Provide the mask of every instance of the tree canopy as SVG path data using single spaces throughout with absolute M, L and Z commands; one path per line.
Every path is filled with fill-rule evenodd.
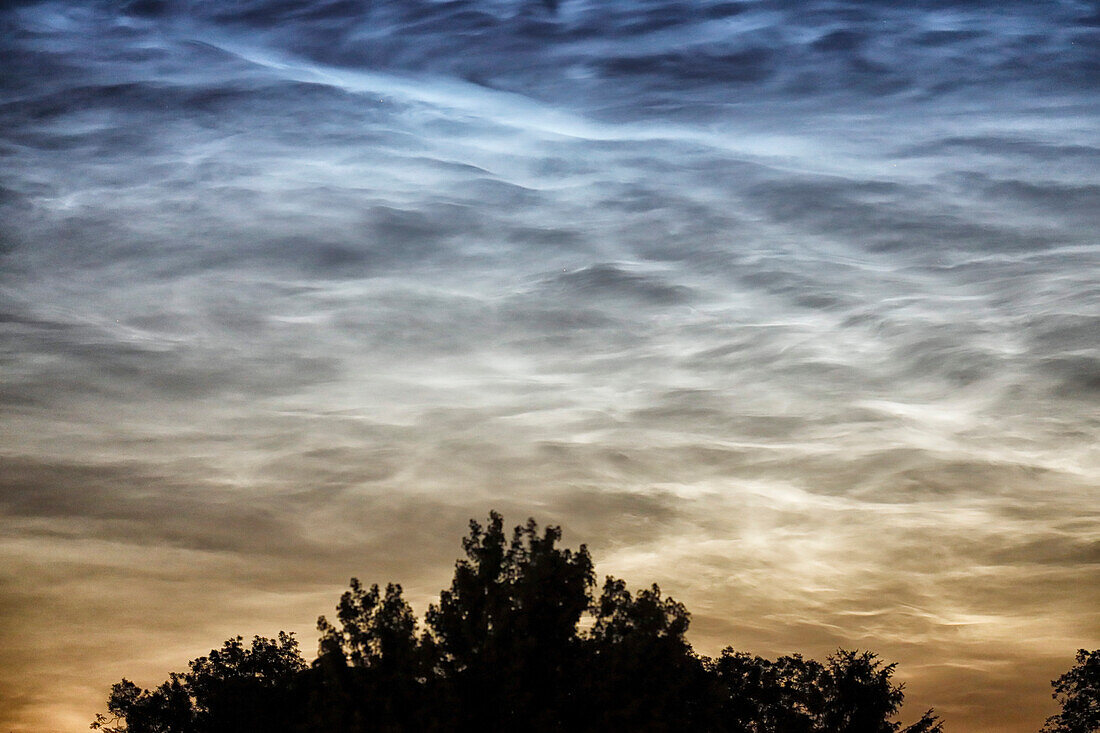
M 1059 703 L 1062 709 L 1060 713 L 1049 718 L 1043 729 L 1043 733 L 1097 733 L 1100 729 L 1100 649 L 1090 651 L 1081 648 L 1076 655 L 1076 664 L 1067 672 L 1051 683 L 1054 690 L 1053 696 Z
M 485 526 L 472 520 L 450 585 L 428 609 L 421 626 L 397 584 L 365 586 L 355 577 L 337 605 L 334 621 L 319 618 L 319 655 L 307 665 L 293 636 L 282 632 L 275 639 L 234 637 L 151 691 L 125 679 L 113 686 L 104 712 L 90 726 L 108 733 L 215 733 L 262 730 L 277 733 L 427 731 L 706 731 L 740 733 L 937 733 L 943 726 L 931 710 L 907 728 L 895 719 L 905 696 L 893 679 L 896 666 L 867 651 L 839 650 L 822 662 L 795 655 L 771 660 L 726 648 L 716 659 L 696 654 L 686 638 L 691 616 L 684 605 L 664 595 L 657 585 L 631 592 L 623 581 L 608 576 L 597 595 L 592 559 L 583 545 L 575 551 L 559 547 L 560 527 L 539 528 L 534 520 L 514 528 L 509 539 L 500 515 L 493 512 Z M 1068 674 L 1058 693 L 1077 700 L 1084 683 Z M 1083 728 L 1059 727 L 1049 731 L 1077 731 Z

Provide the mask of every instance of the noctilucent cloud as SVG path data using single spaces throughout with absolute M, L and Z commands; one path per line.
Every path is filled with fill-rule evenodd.
M 662 0 L 63 0 L 4 3 L 0 29 L 0 728 L 16 731 L 83 731 L 122 675 L 151 686 L 228 637 L 295 630 L 310 655 L 316 615 L 331 611 L 349 576 L 403 583 L 418 613 L 448 581 L 467 520 L 498 508 L 509 522 L 561 523 L 568 546 L 587 542 L 602 572 L 661 587 L 693 610 L 692 643 L 711 655 L 726 645 L 765 656 L 867 647 L 900 664 L 909 720 L 933 704 L 954 733 L 1035 731 L 1053 710 L 1048 681 L 1070 667 L 1076 648 L 1100 646 L 1100 16 L 1089 2 L 923 2 Z

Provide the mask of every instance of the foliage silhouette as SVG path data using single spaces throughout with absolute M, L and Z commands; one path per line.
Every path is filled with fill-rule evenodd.
M 723 719 L 727 721 L 727 730 L 748 733 L 771 731 L 790 733 L 933 733 L 942 730 L 942 724 L 931 709 L 915 723 L 905 728 L 890 720 L 897 712 L 904 698 L 902 686 L 890 682 L 897 664 L 885 664 L 872 653 L 840 650 L 828 657 L 825 664 L 796 655 L 781 657 L 773 661 L 740 653 L 728 647 L 711 666 L 723 686 Z
M 307 668 L 292 635 L 281 631 L 275 640 L 255 636 L 248 648 L 239 636 L 226 641 L 222 647 L 192 661 L 188 673 L 172 673 L 170 679 L 152 691 L 143 690 L 126 678 L 113 686 L 108 702 L 108 714 L 98 714 L 90 727 L 110 733 L 187 733 L 194 731 L 217 733 L 249 730 L 288 731 L 287 722 L 301 704 L 297 697 L 299 675 Z
M 560 527 L 539 528 L 533 519 L 514 529 L 509 540 L 500 515 L 493 512 L 484 526 L 472 520 L 450 585 L 428 609 L 422 631 L 398 584 L 365 587 L 355 577 L 337 605 L 335 623 L 319 618 L 319 656 L 307 666 L 292 635 L 280 632 L 277 638 L 231 639 L 151 691 L 124 679 L 112 687 L 105 714 L 98 714 L 91 727 L 109 733 L 224 733 L 262 730 L 278 733 L 437 731 L 713 731 L 721 733 L 939 733 L 943 726 L 931 711 L 906 729 L 893 720 L 904 698 L 902 687 L 891 682 L 896 667 L 867 652 L 839 650 L 822 663 L 796 655 L 768 661 L 726 648 L 716 660 L 697 655 L 686 638 L 691 614 L 656 585 L 631 593 L 623 581 L 608 576 L 597 598 L 592 560 L 584 545 L 575 551 L 558 547 Z M 1073 677 L 1058 691 L 1072 697 L 1080 689 Z
M 576 626 L 590 604 L 590 590 L 594 580 L 592 562 L 584 545 L 576 552 L 555 547 L 561 536 L 559 527 L 547 527 L 541 537 L 533 519 L 514 530 L 510 543 L 506 543 L 502 517 L 493 511 L 485 528 L 471 519 L 469 535 L 462 542 L 466 558 L 457 562 L 451 587 L 440 594 L 440 602 L 430 606 L 425 617 L 431 633 L 424 648 L 439 674 L 436 678 L 453 711 L 455 725 L 463 729 L 511 729 L 518 726 L 532 726 L 538 729 L 562 729 L 570 719 L 576 696 L 570 697 L 571 682 L 579 671 L 581 648 Z
M 1100 649 L 1090 651 L 1081 648 L 1076 655 L 1076 663 L 1071 669 L 1050 684 L 1055 690 L 1053 697 L 1058 701 L 1062 708 L 1061 712 L 1049 718 L 1043 729 L 1043 733 L 1097 733 L 1100 729 Z

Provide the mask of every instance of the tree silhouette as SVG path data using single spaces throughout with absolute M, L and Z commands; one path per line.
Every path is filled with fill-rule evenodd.
M 943 725 L 930 710 L 918 721 L 902 730 L 901 723 L 892 720 L 898 711 L 904 698 L 903 687 L 890 681 L 897 664 L 886 664 L 870 652 L 839 650 L 828 657 L 825 664 L 796 655 L 781 657 L 773 661 L 737 652 L 727 647 L 711 667 L 723 687 L 723 714 L 729 725 L 728 730 L 738 733 L 897 733 L 939 733 Z
M 584 545 L 576 552 L 555 547 L 561 536 L 559 527 L 548 527 L 540 537 L 535 520 L 514 529 L 511 542 L 506 544 L 502 517 L 493 511 L 485 528 L 471 519 L 469 535 L 462 542 L 467 559 L 457 561 L 451 588 L 442 592 L 439 604 L 430 606 L 425 618 L 431 634 L 424 647 L 435 654 L 435 663 L 446 684 L 442 685 L 456 712 L 456 724 L 463 729 L 483 728 L 502 729 L 523 725 L 551 729 L 564 724 L 569 706 L 568 680 L 577 662 L 577 624 L 588 606 L 593 579 L 592 562 Z
M 600 598 L 592 605 L 595 622 L 588 637 L 588 663 L 584 691 L 587 706 L 598 723 L 594 728 L 602 730 L 670 730 L 684 727 L 699 728 L 711 707 L 706 704 L 709 688 L 706 670 L 701 659 L 695 655 L 685 637 L 691 617 L 682 603 L 663 596 L 657 584 L 631 595 L 623 581 L 607 577 Z
M 804 659 L 799 655 L 781 657 L 773 661 L 739 652 L 727 647 L 710 666 L 720 686 L 722 717 L 731 733 L 763 733 L 767 732 L 810 733 L 819 730 L 826 703 L 826 694 L 824 689 L 825 669 L 819 662 Z
M 891 681 L 896 667 L 867 652 L 838 650 L 823 663 L 793 655 L 771 661 L 726 648 L 716 660 L 697 655 L 686 638 L 691 616 L 683 604 L 663 595 L 657 584 L 632 593 L 623 581 L 608 576 L 597 598 L 592 560 L 583 544 L 577 551 L 559 547 L 560 527 L 539 528 L 534 519 L 506 534 L 501 516 L 493 511 L 484 526 L 472 520 L 450 585 L 428 609 L 422 632 L 399 584 L 365 586 L 354 577 L 338 602 L 334 622 L 319 618 L 319 656 L 307 666 L 292 635 L 280 632 L 276 639 L 234 637 L 151 691 L 125 679 L 112 687 L 105 714 L 98 714 L 91 727 L 109 733 L 349 733 L 413 731 L 699 731 L 731 733 L 939 733 L 943 727 L 931 711 L 906 729 L 893 720 L 904 698 L 902 687 Z M 1061 721 L 1049 731 L 1078 731 L 1096 691 L 1094 652 L 1055 684 L 1065 703 Z
M 296 676 L 306 668 L 293 635 L 281 631 L 276 640 L 255 636 L 248 648 L 239 636 L 225 642 L 220 650 L 212 650 L 209 655 L 192 661 L 189 672 L 185 675 L 186 687 L 194 701 L 195 730 L 213 733 L 242 731 L 249 728 L 270 731 L 289 730 L 289 720 L 298 708 L 291 693 Z
M 171 679 L 153 691 L 145 690 L 125 678 L 112 686 L 107 705 L 108 714 L 97 714 L 90 728 L 111 733 L 186 733 L 193 730 L 194 711 L 190 696 L 178 674 L 172 673 Z
M 323 616 L 318 619 L 318 629 L 321 633 L 319 658 L 314 664 L 314 716 L 325 722 L 330 730 L 400 730 L 409 712 L 422 706 L 422 682 L 423 656 L 416 635 L 417 622 L 411 608 L 403 598 L 401 585 L 390 583 L 383 595 L 376 584 L 365 590 L 357 578 L 351 578 L 349 590 L 343 594 L 337 607 L 337 618 L 342 627 L 338 630 Z
M 227 640 L 222 647 L 192 661 L 188 673 L 172 673 L 170 679 L 151 692 L 125 679 L 113 686 L 108 702 L 108 715 L 99 714 L 90 727 L 110 733 L 225 733 L 254 729 L 273 731 L 290 731 L 289 720 L 302 707 L 293 694 L 298 675 L 305 670 L 305 663 L 299 654 L 297 642 L 290 633 L 280 632 L 276 640 L 255 636 L 248 648 L 240 636 Z
M 826 693 L 824 713 L 821 730 L 839 733 L 894 733 L 901 728 L 900 724 L 889 720 L 899 710 L 904 699 L 902 686 L 893 684 L 891 680 L 897 663 L 885 664 L 870 652 L 839 650 L 827 659 L 824 689 Z M 904 729 L 906 733 L 937 730 L 941 728 L 931 710 L 917 723 Z
M 1050 717 L 1042 729 L 1044 733 L 1095 733 L 1100 730 L 1100 649 L 1089 651 L 1080 648 L 1076 655 L 1076 663 L 1071 669 L 1051 683 L 1055 691 L 1052 696 L 1058 701 L 1062 708 L 1060 713 Z

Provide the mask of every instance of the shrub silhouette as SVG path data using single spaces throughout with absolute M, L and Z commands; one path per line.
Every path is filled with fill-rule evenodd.
M 726 649 L 716 660 L 696 654 L 686 638 L 691 614 L 656 585 L 631 594 L 623 581 L 608 576 L 597 598 L 592 561 L 584 545 L 575 551 L 558 547 L 560 527 L 539 528 L 533 518 L 506 537 L 501 516 L 493 511 L 484 527 L 473 519 L 451 584 L 427 610 L 423 631 L 397 584 L 365 587 L 354 577 L 336 607 L 335 623 L 319 618 L 319 656 L 307 666 L 292 635 L 281 632 L 277 638 L 231 639 L 155 689 L 146 690 L 125 679 L 112 687 L 105 712 L 90 727 L 110 733 L 221 733 L 252 731 L 279 733 L 345 733 L 405 731 L 707 731 L 739 733 L 937 733 L 943 727 L 931 710 L 908 728 L 893 720 L 904 698 L 902 687 L 892 682 L 895 668 L 868 652 L 839 650 L 822 663 L 796 655 L 769 660 Z

